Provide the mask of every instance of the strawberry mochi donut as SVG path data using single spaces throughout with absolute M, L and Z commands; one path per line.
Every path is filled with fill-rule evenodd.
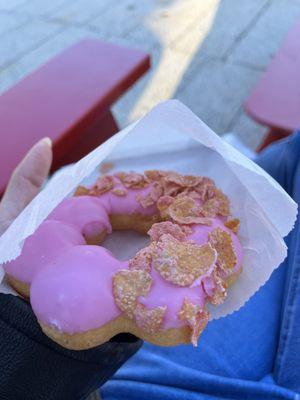
M 170 171 L 150 170 L 143 174 L 124 172 L 101 176 L 91 188 L 79 186 L 73 196 L 61 202 L 35 232 L 25 242 L 21 255 L 16 259 L 4 265 L 9 282 L 21 295 L 30 299 L 32 308 L 43 331 L 56 342 L 69 349 L 87 349 L 101 344 L 119 333 L 128 332 L 157 345 L 167 346 L 190 342 L 196 347 L 200 334 L 209 320 L 208 303 L 217 305 L 225 301 L 228 287 L 234 282 L 242 268 L 242 249 L 238 236 L 239 220 L 231 216 L 229 199 L 208 177 L 185 175 Z M 129 260 L 122 262 L 100 244 L 113 230 L 130 229 L 149 236 L 150 243 Z

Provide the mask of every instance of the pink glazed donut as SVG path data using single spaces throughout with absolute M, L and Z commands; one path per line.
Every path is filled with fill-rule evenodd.
M 21 255 L 4 266 L 10 283 L 22 295 L 30 298 L 32 308 L 44 332 L 56 342 L 70 349 L 86 349 L 102 344 L 118 333 L 129 332 L 154 344 L 167 346 L 190 342 L 196 347 L 200 334 L 209 320 L 209 313 L 206 309 L 207 302 L 217 305 L 225 301 L 228 286 L 234 282 L 242 268 L 242 248 L 237 235 L 239 220 L 231 217 L 229 201 L 210 178 L 184 175 L 175 172 L 150 170 L 143 173 L 119 173 L 100 177 L 91 188 L 78 187 L 74 197 L 65 199 L 25 242 Z M 131 229 L 150 236 L 150 244 L 128 261 L 120 261 L 109 251 L 100 245 L 107 235 L 114 230 Z

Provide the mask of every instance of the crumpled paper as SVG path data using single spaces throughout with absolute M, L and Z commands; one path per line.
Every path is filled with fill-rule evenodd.
M 216 183 L 230 198 L 232 215 L 242 220 L 239 235 L 244 251 L 243 270 L 237 281 L 228 292 L 228 296 L 224 304 L 211 307 L 212 318 L 219 318 L 239 309 L 269 278 L 273 270 L 278 267 L 287 255 L 287 249 L 283 239 L 292 229 L 297 216 L 297 205 L 281 187 L 264 171 L 250 160 L 226 143 L 186 107 L 177 100 L 169 100 L 158 105 L 144 117 L 132 125 L 121 131 L 75 164 L 64 169 L 53 177 L 46 186 L 16 219 L 0 239 L 0 263 L 4 263 L 17 257 L 20 253 L 25 239 L 32 234 L 53 209 L 80 184 L 86 184 L 94 181 L 99 174 L 99 167 L 102 162 L 112 161 L 114 165 L 112 172 L 122 170 L 142 172 L 147 169 L 167 169 L 186 174 L 204 175 L 214 179 Z M 137 237 L 137 235 L 115 233 L 106 243 L 119 257 L 124 259 L 142 247 L 146 239 Z M 7 288 L 3 283 L 0 290 L 7 293 Z M 0 272 L 0 283 L 4 274 L 3 268 Z

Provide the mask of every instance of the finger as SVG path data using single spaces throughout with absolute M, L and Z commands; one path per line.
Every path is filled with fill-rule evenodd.
M 13 173 L 7 187 L 0 205 L 0 234 L 4 231 L 33 198 L 36 196 L 48 175 L 52 160 L 52 144 L 50 138 L 45 138 L 40 141 L 29 151 L 25 157 L 17 167 Z

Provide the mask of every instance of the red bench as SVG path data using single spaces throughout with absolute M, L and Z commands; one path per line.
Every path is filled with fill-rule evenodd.
M 275 140 L 285 137 L 300 126 L 300 20 L 289 32 L 283 44 L 263 75 L 247 100 L 245 106 L 245 110 L 253 119 L 262 124 L 268 126 L 269 132 L 257 150 L 259 151 Z
M 54 149 L 53 171 L 61 166 L 79 159 L 118 131 L 118 126 L 110 110 L 111 105 L 150 68 L 150 56 L 143 52 L 102 42 L 97 40 L 88 39 L 80 42 L 67 49 L 21 81 L 15 86 L 0 96 L 0 119 L 1 123 L 0 138 L 0 194 L 4 190 L 12 171 L 31 146 L 41 138 L 47 136 L 53 140 Z

